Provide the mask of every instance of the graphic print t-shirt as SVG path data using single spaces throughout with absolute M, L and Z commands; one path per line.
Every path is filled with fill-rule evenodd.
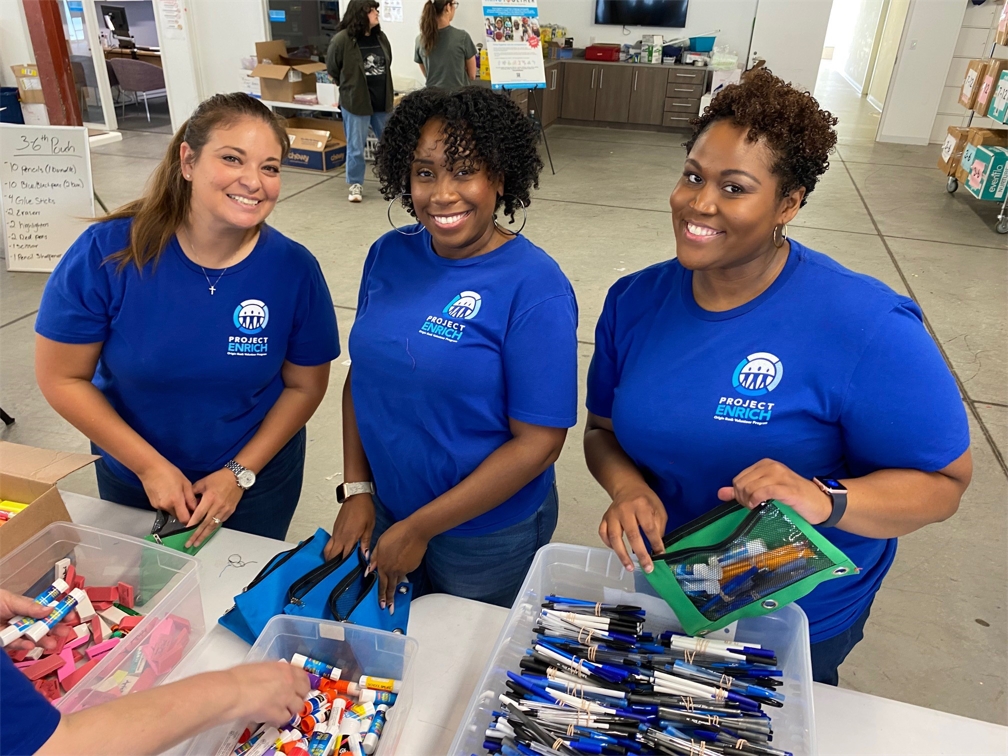
M 121 219 L 92 224 L 73 244 L 56 267 L 44 290 L 35 327 L 40 336 L 65 344 L 103 343 L 93 382 L 127 424 L 193 481 L 225 465 L 250 439 L 285 387 L 281 373 L 284 361 L 311 367 L 333 361 L 340 353 L 333 304 L 317 260 L 307 249 L 264 224 L 254 250 L 242 261 L 224 270 L 204 270 L 184 255 L 174 235 L 156 263 L 139 270 L 131 263 L 121 270 L 106 258 L 127 246 L 132 219 Z M 103 451 L 106 462 L 122 480 L 139 483 L 134 473 Z M 215 290 L 210 294 L 207 277 Z
M 377 34 L 373 33 L 360 38 L 358 42 L 364 67 L 364 71 L 370 96 L 372 108 L 375 112 L 384 112 L 386 108 L 386 86 L 387 62 Z
M 692 273 L 673 259 L 624 277 L 611 287 L 597 326 L 595 352 L 588 372 L 587 410 L 611 419 L 616 437 L 666 507 L 669 531 L 718 506 L 717 488 L 730 485 L 737 474 L 765 457 L 782 463 L 802 477 L 858 478 L 880 469 L 899 468 L 938 471 L 958 458 L 970 445 L 967 418 L 955 381 L 922 321 L 918 305 L 873 278 L 853 272 L 792 240 L 787 264 L 772 285 L 754 300 L 726 312 L 703 311 L 692 295 Z M 827 581 L 798 602 L 808 615 L 812 643 L 833 637 L 852 625 L 872 599 L 895 556 L 896 539 L 872 539 L 831 527 L 820 532 L 860 568 L 858 575 Z

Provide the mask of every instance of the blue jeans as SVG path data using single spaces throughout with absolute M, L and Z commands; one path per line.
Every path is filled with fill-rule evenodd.
M 538 549 L 549 542 L 556 527 L 558 514 L 558 496 L 555 482 L 540 508 L 531 516 L 516 524 L 490 534 L 466 537 L 439 535 L 431 539 L 421 565 L 407 577 L 413 585 L 413 599 L 429 593 L 444 593 L 511 608 Z M 371 544 L 372 549 L 380 536 L 394 523 L 391 513 L 375 498 L 376 522 Z
M 346 167 L 346 180 L 348 185 L 359 184 L 363 183 L 365 172 L 365 162 L 364 155 L 369 125 L 379 139 L 382 135 L 388 116 L 388 112 L 376 112 L 371 115 L 360 116 L 351 113 L 345 109 L 341 109 L 344 131 L 347 142 Z
M 302 428 L 263 468 L 257 476 L 255 484 L 243 494 L 234 512 L 224 523 L 225 527 L 244 532 L 280 540 L 284 539 L 299 500 L 302 486 L 306 444 L 306 429 Z M 123 480 L 113 472 L 103 458 L 96 461 L 95 468 L 99 492 L 102 499 L 127 506 L 154 511 L 142 486 Z M 92 453 L 100 453 L 92 443 Z
M 855 621 L 853 625 L 838 635 L 820 642 L 811 645 L 811 656 L 813 676 L 813 681 L 837 686 L 839 681 L 838 669 L 854 646 L 863 639 L 863 630 L 870 613 L 871 602 L 860 617 Z

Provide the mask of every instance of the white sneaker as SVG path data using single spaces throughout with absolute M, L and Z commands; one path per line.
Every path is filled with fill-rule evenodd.
M 354 203 L 360 203 L 362 200 L 362 190 L 363 188 L 361 184 L 352 184 L 349 188 L 349 192 L 348 201 Z

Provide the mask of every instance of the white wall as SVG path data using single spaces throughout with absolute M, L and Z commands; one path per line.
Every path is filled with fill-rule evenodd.
M 859 94 L 863 92 L 874 61 L 873 53 L 876 37 L 879 31 L 881 14 L 888 0 L 860 0 L 860 7 L 851 37 L 845 53 L 845 63 L 840 70 L 843 76 L 852 84 Z M 848 0 L 853 3 L 858 0 Z
M 963 0 L 912 0 L 900 49 L 891 80 L 877 135 L 877 141 L 924 145 L 929 142 L 934 122 L 949 66 L 967 7 Z
M 821 62 L 826 32 L 830 17 L 833 0 L 760 0 L 753 34 L 752 53 L 766 60 L 767 66 L 775 74 L 796 87 L 808 91 L 814 90 Z
M 203 98 L 222 92 L 240 91 L 240 61 L 242 57 L 255 55 L 255 42 L 268 40 L 265 0 L 188 0 L 192 13 L 192 26 L 197 54 L 198 74 Z
M 11 66 L 26 63 L 34 63 L 35 59 L 26 22 L 20 0 L 0 0 L 0 83 L 4 86 L 16 86 L 16 81 L 11 70 Z
M 834 47 L 832 66 L 838 70 L 842 70 L 847 60 L 849 49 L 860 7 L 856 0 L 835 0 L 832 7 L 823 46 Z

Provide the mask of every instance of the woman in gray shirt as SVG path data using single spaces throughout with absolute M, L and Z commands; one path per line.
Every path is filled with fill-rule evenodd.
M 426 0 L 420 19 L 421 32 L 416 41 L 415 59 L 426 79 L 427 86 L 453 90 L 464 87 L 476 78 L 476 48 L 469 34 L 465 31 L 451 26 L 458 4 L 455 0 Z

